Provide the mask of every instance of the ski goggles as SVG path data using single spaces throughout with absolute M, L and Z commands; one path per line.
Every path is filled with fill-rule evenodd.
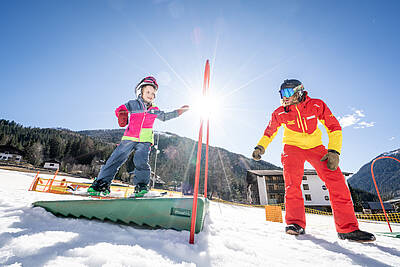
M 284 88 L 279 90 L 280 96 L 282 100 L 284 96 L 285 97 L 288 98 L 292 96 L 299 90 L 304 89 L 303 85 L 301 85 L 303 84 L 299 85 L 293 88 Z
M 289 98 L 290 97 L 295 94 L 294 88 L 286 88 L 279 90 L 279 91 L 281 99 L 283 99 L 283 97 Z

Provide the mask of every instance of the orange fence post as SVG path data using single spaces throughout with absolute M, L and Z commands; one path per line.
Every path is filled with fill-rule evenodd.
M 54 176 L 49 185 L 49 190 L 48 188 L 47 192 L 50 192 L 51 187 L 58 173 L 59 169 L 57 169 Z M 47 184 L 46 185 L 47 187 Z M 45 188 L 46 190 L 46 187 Z
M 44 185 L 43 193 L 45 191 L 51 179 L 47 179 L 47 182 L 45 186 Z
M 30 191 L 34 191 L 36 188 L 38 181 L 37 182 L 38 176 L 40 171 L 38 171 L 29 189 L 27 190 Z

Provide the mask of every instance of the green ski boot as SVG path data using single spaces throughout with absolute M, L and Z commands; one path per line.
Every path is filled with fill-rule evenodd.
M 110 191 L 106 189 L 105 191 L 97 191 L 91 187 L 89 187 L 87 191 L 88 194 L 92 196 L 108 196 L 110 193 Z
M 92 196 L 108 196 L 110 193 L 110 184 L 102 180 L 97 180 L 97 177 L 89 188 L 88 187 L 87 193 Z
M 131 197 L 134 198 L 140 198 L 145 196 L 149 191 L 147 184 L 140 183 L 135 186 L 135 190 Z

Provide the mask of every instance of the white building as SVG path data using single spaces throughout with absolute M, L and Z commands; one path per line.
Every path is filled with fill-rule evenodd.
M 22 160 L 22 156 L 20 155 L 7 152 L 0 152 L 0 160 L 11 161 L 11 160 L 16 162 L 20 162 Z
M 247 175 L 247 191 L 248 201 L 253 204 L 258 204 L 263 205 L 284 203 L 284 197 L 285 191 L 283 174 L 283 170 L 248 170 Z M 318 176 L 315 170 L 304 170 L 304 174 L 301 186 L 305 206 L 322 207 L 329 207 L 330 205 L 329 193 L 323 181 Z M 347 177 L 353 173 L 342 172 Z
M 49 169 L 55 170 L 59 169 L 60 165 L 60 163 L 59 162 L 54 160 L 49 160 L 51 161 L 46 161 L 44 165 L 44 168 Z
M 330 206 L 330 202 L 329 195 L 327 188 L 325 184 L 319 177 L 313 169 L 313 172 L 309 172 L 303 176 L 302 185 L 301 184 L 303 194 L 303 198 L 306 206 Z
M 5 161 L 21 162 L 23 157 L 22 158 L 23 152 L 16 148 L 8 145 L 0 145 L 0 160 Z

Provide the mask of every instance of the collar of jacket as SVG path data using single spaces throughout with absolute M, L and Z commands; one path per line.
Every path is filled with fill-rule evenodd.
M 146 110 L 150 108 L 150 107 L 154 107 L 155 106 L 154 103 L 152 103 L 149 105 L 148 106 L 144 100 L 141 95 L 137 97 L 137 101 L 139 102 L 142 107 L 146 107 L 143 109 Z

